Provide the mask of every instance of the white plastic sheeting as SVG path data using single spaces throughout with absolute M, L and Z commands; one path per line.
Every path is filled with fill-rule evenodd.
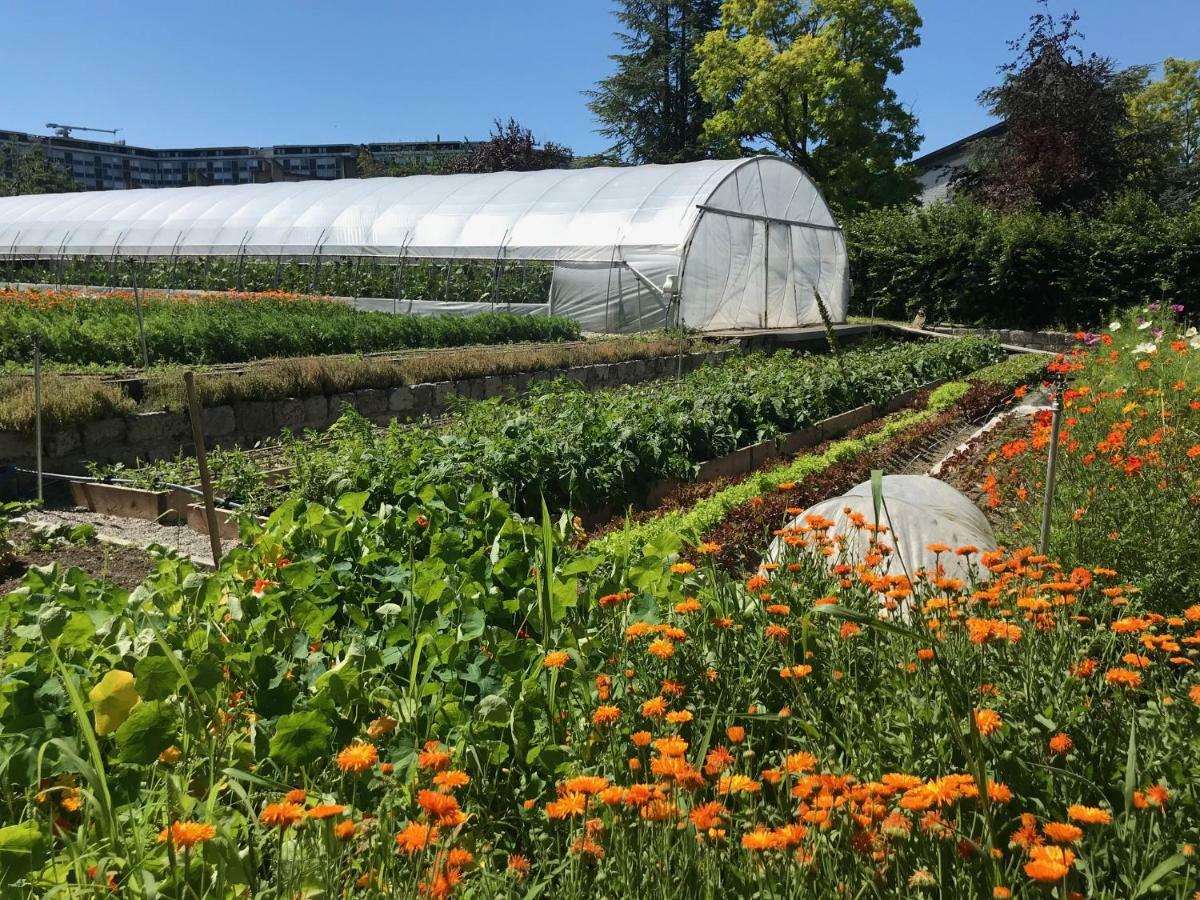
M 645 166 L 135 190 L 0 198 L 0 254 L 21 258 L 84 255 L 147 257 L 215 255 L 310 258 L 314 256 L 549 261 L 557 264 L 550 300 L 552 311 L 577 317 L 594 330 L 625 331 L 659 327 L 669 320 L 703 330 L 797 326 L 819 321 L 813 293 L 819 291 L 835 321 L 844 321 L 849 286 L 844 239 L 818 189 L 799 168 L 776 158 Z M 678 304 L 668 311 L 660 295 L 666 275 L 676 276 Z
M 997 549 L 997 540 L 985 516 L 969 498 L 938 479 L 912 475 L 885 475 L 882 480 L 882 493 L 886 511 L 881 510 L 881 521 L 889 530 L 882 540 L 896 550 L 886 558 L 885 574 L 903 574 L 906 568 L 910 575 L 918 569 L 932 570 L 939 560 L 947 577 L 965 578 L 968 573 L 966 557 L 944 553 L 937 557 L 927 549 L 930 544 L 943 544 L 955 549 L 970 544 L 982 552 Z M 836 523 L 831 533 L 843 536 L 846 542 L 841 555 L 853 560 L 861 560 L 867 553 L 869 533 L 852 525 L 849 513 L 858 512 L 870 523 L 875 522 L 871 483 L 867 480 L 842 495 L 816 503 L 788 525 L 801 526 L 808 515 L 818 515 Z M 777 559 L 782 546 L 778 537 L 769 550 L 768 558 Z M 983 568 L 975 577 L 986 579 L 990 573 Z M 830 558 L 834 565 L 840 556 Z

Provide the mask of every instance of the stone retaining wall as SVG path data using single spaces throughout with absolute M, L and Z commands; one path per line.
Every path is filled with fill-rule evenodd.
M 450 381 L 361 390 L 335 395 L 238 402 L 203 409 L 205 439 L 208 446 L 248 447 L 285 429 L 296 433 L 327 428 L 349 407 L 378 424 L 443 415 L 450 410 L 452 396 L 481 400 L 507 392 L 524 393 L 533 382 L 564 377 L 576 380 L 588 390 L 628 385 L 692 371 L 707 363 L 718 363 L 737 351 L 721 351 L 633 360 Z M 73 475 L 84 472 L 86 462 L 131 464 L 137 459 L 148 461 L 194 452 L 187 413 L 157 411 L 83 423 L 44 435 L 44 470 Z M 33 433 L 0 432 L 0 465 L 35 466 Z
M 1069 351 L 1076 343 L 1073 334 L 1064 332 L 1045 332 L 1008 329 L 991 329 L 941 326 L 927 327 L 927 329 L 938 333 L 956 336 L 974 335 L 993 338 L 1005 344 L 1058 353 Z

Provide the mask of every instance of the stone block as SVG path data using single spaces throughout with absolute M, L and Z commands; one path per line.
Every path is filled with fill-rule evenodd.
M 45 448 L 46 455 L 52 457 L 66 457 L 82 449 L 82 442 L 79 429 L 69 427 L 46 435 Z
M 187 440 L 190 435 L 190 428 L 187 417 L 180 413 L 157 411 L 134 414 L 126 418 L 128 441 L 135 446 L 162 443 L 174 443 Z
M 125 419 L 121 418 L 109 418 L 82 423 L 81 430 L 85 452 L 92 453 L 123 444 L 126 440 L 127 430 Z M 0 459 L 5 455 L 0 449 Z M 0 448 L 4 439 L 0 437 Z
M 414 404 L 414 397 L 412 389 L 407 386 L 400 386 L 391 389 L 388 393 L 388 411 L 401 415 L 407 415 L 413 410 Z
M 212 407 L 203 407 L 201 419 L 206 440 L 232 435 L 237 431 L 237 419 L 234 409 L 230 404 Z
M 433 398 L 433 385 L 429 383 L 419 383 L 409 387 L 412 394 L 412 402 L 411 415 L 417 417 L 430 414 L 432 410 Z
M 502 393 L 506 389 L 510 390 L 515 395 L 520 395 L 526 393 L 529 387 L 530 378 L 528 373 L 515 373 L 502 379 L 503 383 Z
M 328 398 L 329 418 L 334 421 L 349 409 L 356 409 L 353 392 L 342 393 L 336 394 Z
M 330 407 L 329 398 L 321 394 L 300 398 L 304 408 L 304 427 L 321 430 L 330 425 Z
M 275 420 L 275 404 L 271 401 L 246 400 L 248 401 L 236 401 L 233 405 L 238 433 L 250 437 L 263 437 L 273 434 L 278 430 Z
M 449 410 L 450 403 L 450 399 L 455 393 L 453 381 L 441 381 L 432 383 L 432 388 L 431 411 L 434 415 L 439 415 Z
M 304 404 L 301 400 L 294 398 L 288 398 L 274 402 L 274 421 L 277 429 L 287 429 L 297 434 L 303 429 L 306 419 Z
M 32 432 L 28 433 L 11 431 L 0 431 L 0 464 L 8 464 L 32 455 L 34 446 L 34 436 Z
M 353 392 L 354 405 L 363 416 L 369 418 L 376 417 L 388 411 L 388 399 L 386 390 L 375 388 L 357 390 Z
M 500 396 L 503 390 L 504 382 L 500 376 L 494 375 L 490 375 L 481 379 L 482 387 L 482 399 L 486 399 L 494 397 Z

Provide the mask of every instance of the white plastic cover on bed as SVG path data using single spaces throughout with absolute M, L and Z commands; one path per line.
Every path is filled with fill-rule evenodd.
M 300 258 L 358 256 L 422 259 L 541 260 L 557 264 L 550 305 L 581 320 L 589 330 L 624 331 L 661 327 L 666 320 L 660 294 L 668 274 L 675 276 L 679 303 L 672 313 L 684 326 L 700 329 L 787 327 L 819 322 L 814 295 L 819 290 L 834 321 L 844 321 L 849 287 L 844 239 L 818 189 L 800 168 L 774 157 L 664 165 L 110 191 L 0 198 L 0 256 L 43 259 L 77 255 L 128 257 L 235 255 Z
M 886 508 L 879 516 L 890 531 L 883 541 L 897 550 L 888 557 L 885 572 L 889 574 L 903 574 L 906 566 L 910 575 L 917 569 L 932 571 L 937 559 L 927 548 L 932 544 L 943 544 L 955 549 L 972 544 L 981 552 L 997 549 L 996 538 L 984 514 L 969 498 L 935 477 L 908 475 L 885 475 L 882 480 L 882 490 Z M 802 525 L 806 516 L 819 515 L 836 523 L 831 533 L 844 536 L 847 542 L 844 553 L 848 559 L 861 560 L 867 551 L 867 532 L 852 525 L 847 508 L 864 516 L 869 523 L 875 522 L 871 484 L 867 480 L 844 494 L 813 505 L 788 525 Z M 939 560 L 947 577 L 965 578 L 967 572 L 967 558 L 944 552 Z M 772 544 L 768 556 L 771 560 L 779 557 L 781 546 L 778 537 Z M 985 579 L 990 575 L 984 568 L 978 576 Z M 836 563 L 839 557 L 835 556 L 829 562 Z

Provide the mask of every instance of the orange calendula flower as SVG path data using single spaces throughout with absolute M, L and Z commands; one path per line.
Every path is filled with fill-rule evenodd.
M 181 756 L 181 752 L 176 746 L 172 745 L 161 752 L 158 758 L 159 762 L 169 766 L 173 765 L 178 761 Z
M 1043 827 L 1043 832 L 1052 842 L 1063 844 L 1073 843 L 1079 840 L 1083 835 L 1083 830 L 1075 825 L 1067 823 L 1048 822 Z
M 351 820 L 348 819 L 338 822 L 334 829 L 334 834 L 337 839 L 342 841 L 346 841 L 352 838 L 357 832 L 357 825 Z
M 695 826 L 698 831 L 704 832 L 721 825 L 726 809 L 720 802 L 712 801 L 693 808 L 689 816 L 689 821 Z
M 745 740 L 745 729 L 741 726 L 729 726 L 726 730 L 727 737 L 731 743 L 738 744 Z
M 598 726 L 604 726 L 611 725 L 619 720 L 621 713 L 618 707 L 610 705 L 601 705 L 594 712 L 592 718 L 593 723 Z
M 559 650 L 555 650 L 546 654 L 543 660 L 543 666 L 548 669 L 559 669 L 566 665 L 570 658 L 567 652 Z
M 368 736 L 374 739 L 378 739 L 392 733 L 396 728 L 399 722 L 394 718 L 387 715 L 383 715 L 373 720 L 369 725 L 367 731 Z
M 989 736 L 1000 729 L 1003 725 L 1003 721 L 999 714 L 993 710 L 984 708 L 975 710 L 974 717 L 976 726 L 981 735 L 985 737 Z
M 1106 825 L 1111 823 L 1112 819 L 1111 813 L 1103 809 L 1079 804 L 1075 804 L 1068 807 L 1067 812 L 1068 816 L 1071 820 L 1085 824 L 1091 824 Z
M 609 784 L 608 779 L 602 776 L 592 775 L 582 775 L 569 779 L 562 784 L 561 789 L 566 794 L 576 793 L 586 795 L 595 795 L 607 788 Z
M 460 808 L 457 800 L 453 795 L 423 789 L 418 792 L 417 802 L 430 818 L 438 820 L 438 824 L 450 824 L 459 818 Z
M 413 822 L 404 828 L 396 837 L 396 843 L 398 847 L 406 852 L 411 856 L 436 842 L 438 837 L 438 830 L 436 826 L 417 822 Z
M 448 770 L 439 772 L 434 776 L 433 781 L 436 786 L 443 791 L 451 791 L 460 787 L 463 787 L 470 783 L 470 778 L 467 773 L 459 770 Z
M 1063 732 L 1059 732 L 1050 738 L 1048 744 L 1050 751 L 1059 755 L 1064 755 L 1069 752 L 1073 747 L 1073 743 L 1070 737 Z
M 518 880 L 523 880 L 528 874 L 531 868 L 529 860 L 523 855 L 514 853 L 509 856 L 506 871 L 511 874 Z
M 643 748 L 649 745 L 652 739 L 652 734 L 648 731 L 641 731 L 633 732 L 630 736 L 632 743 L 639 748 Z
M 685 561 L 675 563 L 670 566 L 671 573 L 685 575 L 689 574 L 695 570 L 695 565 Z
M 581 793 L 567 793 L 557 800 L 546 803 L 546 813 L 549 819 L 564 819 L 569 817 L 583 815 L 587 807 L 587 796 Z
M 641 716 L 648 718 L 659 717 L 664 716 L 667 710 L 667 700 L 661 696 L 657 696 L 644 702 L 641 707 Z
M 259 818 L 264 825 L 285 829 L 302 821 L 305 816 L 305 810 L 299 804 L 287 802 L 266 805 L 261 812 Z
M 1025 872 L 1033 880 L 1046 883 L 1061 881 L 1070 871 L 1075 859 L 1074 853 L 1066 848 L 1055 846 L 1042 845 L 1032 847 L 1030 851 L 1031 860 L 1025 866 Z
M 163 843 L 169 840 L 173 845 L 187 849 L 212 839 L 217 832 L 212 824 L 190 821 L 175 820 L 168 829 L 163 829 L 158 836 L 158 842 Z
M 450 753 L 442 748 L 440 741 L 430 740 L 425 743 L 418 755 L 418 764 L 420 768 L 438 771 L 447 768 L 450 762 Z
M 378 753 L 376 747 L 372 744 L 364 742 L 356 742 L 343 749 L 337 756 L 337 764 L 343 772 L 351 772 L 355 774 L 359 774 L 373 767 L 378 760 Z
M 341 815 L 347 811 L 348 807 L 344 805 L 330 804 L 318 804 L 307 811 L 307 816 L 312 819 L 323 819 Z
M 669 658 L 674 654 L 675 648 L 674 644 L 670 641 L 664 638 L 657 638 L 648 645 L 647 652 L 660 659 L 665 660 Z
M 1142 682 L 1142 676 L 1137 672 L 1130 669 L 1115 667 L 1108 670 L 1105 674 L 1105 680 L 1108 684 L 1122 687 L 1128 689 L 1133 689 L 1139 687 Z

